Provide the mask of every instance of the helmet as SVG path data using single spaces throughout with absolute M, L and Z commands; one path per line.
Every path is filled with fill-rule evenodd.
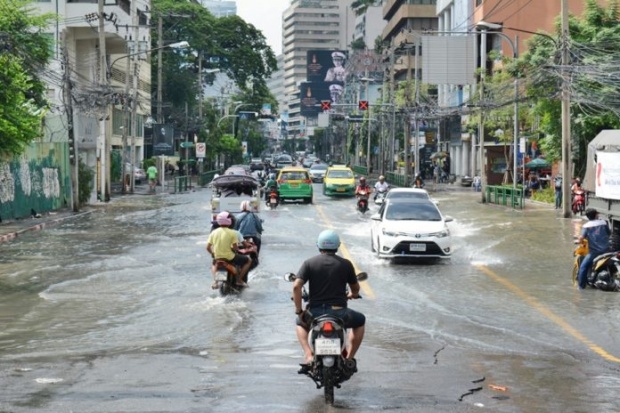
M 276 179 L 276 175 L 275 173 L 271 173 L 269 176 L 269 179 L 274 180 Z
M 366 178 L 363 176 L 359 178 L 359 183 L 361 184 L 365 184 L 366 182 Z
M 380 175 L 378 179 L 380 180 L 378 181 L 384 181 L 385 179 L 386 178 L 382 175 Z
M 230 214 L 226 211 L 222 211 L 217 215 L 216 220 L 217 224 L 221 226 L 230 226 L 232 222 L 231 221 Z
M 340 240 L 338 234 L 332 230 L 323 230 L 319 235 L 317 241 L 317 247 L 321 250 L 337 250 L 340 244 Z
M 250 201 L 246 200 L 245 200 L 240 203 L 240 210 L 243 211 L 249 211 L 251 210 Z
M 598 214 L 596 209 L 592 208 L 588 208 L 585 212 L 585 214 L 589 220 L 593 220 L 596 219 L 597 215 Z

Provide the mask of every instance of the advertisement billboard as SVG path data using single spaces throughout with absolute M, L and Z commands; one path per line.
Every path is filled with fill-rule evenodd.
M 174 135 L 174 126 L 170 124 L 154 124 L 153 127 L 153 151 L 152 155 L 155 156 L 163 155 L 168 156 L 174 156 L 175 152 L 174 151 L 173 141 Z
M 307 81 L 314 82 L 328 82 L 332 83 L 336 82 L 345 83 L 347 74 L 347 52 L 338 50 L 309 50 L 307 53 Z
M 342 103 L 344 96 L 344 86 L 338 83 L 320 82 L 303 82 L 300 86 L 300 112 L 302 116 L 311 117 L 316 117 L 321 111 L 321 101 L 328 100 L 335 104 Z

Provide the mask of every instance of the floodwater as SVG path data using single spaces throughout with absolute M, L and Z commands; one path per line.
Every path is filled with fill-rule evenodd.
M 620 407 L 616 395 L 619 387 L 617 349 L 620 316 L 614 311 L 619 295 L 591 290 L 579 292 L 571 285 L 572 239 L 582 220 L 566 220 L 550 207 L 529 204 L 525 211 L 479 204 L 479 194 L 467 191 L 438 191 L 433 194 L 444 214 L 452 216 L 453 257 L 439 262 L 395 262 L 376 258 L 370 251 L 370 217 L 376 207 L 363 216 L 356 212 L 353 199 L 328 199 L 321 195 L 320 185 L 315 185 L 315 205 L 283 204 L 274 211 L 261 211 L 265 228 L 260 266 L 250 274 L 250 287 L 239 296 L 223 297 L 211 290 L 206 245 L 210 215 L 208 190 L 176 195 L 122 197 L 92 213 L 1 245 L 0 261 L 0 412 L 45 412 L 304 412 L 329 411 L 311 380 L 296 373 L 302 354 L 294 332 L 294 309 L 290 297 L 291 285 L 283 280 L 283 273 L 296 272 L 304 259 L 316 254 L 316 235 L 326 227 L 340 232 L 344 246 L 340 251 L 371 277 L 363 284 L 362 299 L 349 304 L 367 315 L 367 334 L 358 358 L 359 373 L 337 390 L 334 410 L 362 412 L 387 410 L 437 412 L 617 411 Z

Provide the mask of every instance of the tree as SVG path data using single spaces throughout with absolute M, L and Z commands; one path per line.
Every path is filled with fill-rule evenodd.
M 49 38 L 45 36 L 44 30 L 52 19 L 51 15 L 36 15 L 26 0 L 0 0 L 0 86 L 0 137 L 0 155 L 7 156 L 21 154 L 30 143 L 41 136 L 41 127 L 47 104 L 45 97 L 46 86 L 39 76 L 52 56 Z

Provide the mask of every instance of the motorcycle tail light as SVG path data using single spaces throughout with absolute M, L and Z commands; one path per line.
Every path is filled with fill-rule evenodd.
M 324 334 L 329 335 L 333 333 L 334 332 L 334 328 L 333 323 L 332 323 L 328 321 L 323 324 L 321 330 Z
M 304 184 L 310 184 L 313 182 L 309 179 L 306 179 L 302 181 Z

